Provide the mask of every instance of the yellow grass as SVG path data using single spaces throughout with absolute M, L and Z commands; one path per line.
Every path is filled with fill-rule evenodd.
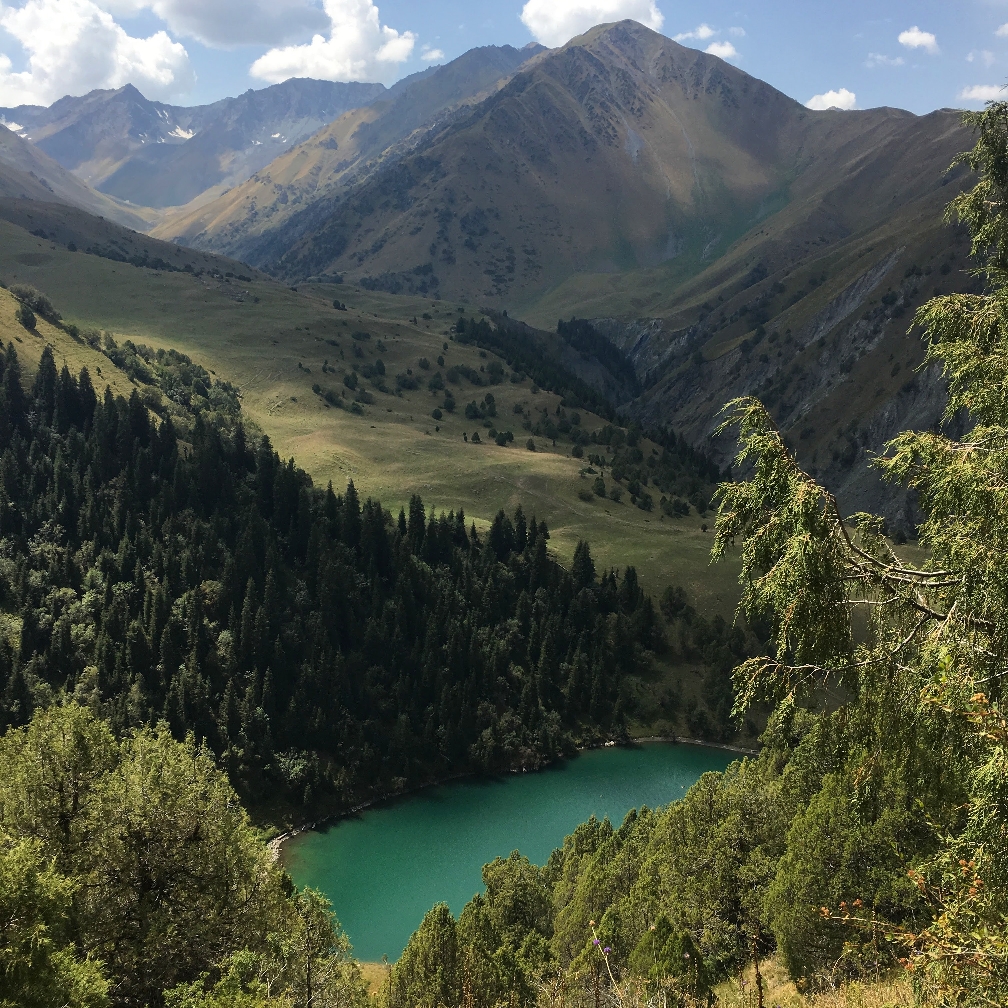
M 791 980 L 779 960 L 775 957 L 761 963 L 760 968 L 763 981 L 764 1005 L 768 1008 L 910 1008 L 914 1003 L 910 986 L 901 976 L 888 977 L 872 983 L 853 983 L 844 985 L 835 990 L 811 996 L 804 995 Z M 719 984 L 715 991 L 719 1008 L 758 1008 L 754 969 L 750 964 L 740 977 Z

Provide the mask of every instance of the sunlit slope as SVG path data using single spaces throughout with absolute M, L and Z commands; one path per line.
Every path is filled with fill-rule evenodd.
M 287 151 L 243 183 L 208 203 L 204 197 L 166 217 L 156 232 L 158 236 L 244 257 L 263 233 L 280 227 L 300 208 L 316 200 L 338 194 L 347 185 L 418 144 L 423 137 L 466 106 L 475 104 L 502 85 L 516 69 L 542 49 L 536 45 L 519 50 L 509 46 L 490 46 L 472 50 L 448 64 L 422 76 L 400 82 L 381 100 L 347 112 L 310 138 Z
M 464 379 L 452 388 L 458 405 L 438 422 L 430 414 L 443 400 L 424 387 L 440 353 L 446 362 L 478 369 L 494 360 L 448 340 L 447 329 L 458 313 L 455 304 L 361 292 L 346 285 L 326 290 L 308 287 L 295 292 L 272 281 L 231 282 L 179 272 L 153 271 L 67 251 L 0 220 L 0 274 L 6 282 L 30 282 L 48 294 L 70 322 L 111 330 L 116 338 L 179 349 L 241 388 L 245 413 L 269 435 L 282 455 L 295 457 L 319 483 L 344 484 L 349 479 L 394 509 L 416 491 L 439 510 L 463 507 L 470 518 L 487 521 L 501 508 L 520 504 L 549 523 L 553 546 L 562 558 L 569 558 L 579 538 L 589 539 L 599 568 L 636 564 L 648 589 L 656 593 L 671 583 L 684 584 L 707 609 L 730 613 L 737 595 L 733 572 L 727 566 L 709 567 L 710 537 L 697 517 L 664 520 L 621 502 L 580 500 L 578 493 L 591 485 L 565 447 L 537 438 L 537 452 L 528 451 L 515 404 L 528 411 L 555 410 L 559 400 L 548 392 L 532 392 L 530 381 L 478 387 Z M 375 402 L 361 405 L 361 414 L 329 406 L 311 386 L 342 396 L 344 376 L 354 361 L 361 368 L 381 357 L 386 368 L 386 386 L 395 389 L 395 376 L 410 369 L 423 380 L 418 389 L 387 395 L 362 380 Z M 464 406 L 491 391 L 497 399 L 497 428 L 514 430 L 515 444 L 504 449 L 489 443 L 481 423 L 464 419 Z M 462 433 L 482 432 L 483 444 L 465 443 Z M 590 430 L 603 422 L 586 414 L 582 423 Z M 348 304 L 348 312 L 333 310 L 333 296 Z M 368 340 L 353 340 L 352 333 L 368 332 Z M 422 356 L 432 364 L 427 372 L 418 365 Z

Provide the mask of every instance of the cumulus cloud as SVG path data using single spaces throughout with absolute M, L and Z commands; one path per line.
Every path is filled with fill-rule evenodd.
M 718 32 L 706 23 L 702 23 L 695 29 L 689 32 L 680 33 L 674 36 L 674 40 L 681 43 L 688 41 L 705 41 L 715 36 Z
M 1008 37 L 1008 23 L 1005 23 L 995 30 L 995 36 L 1003 38 Z
M 918 26 L 914 25 L 909 29 L 900 33 L 898 37 L 899 43 L 908 48 L 917 49 L 923 49 L 931 55 L 936 55 L 940 51 L 937 43 L 936 36 L 932 33 L 921 30 Z
M 982 50 L 978 51 L 974 50 L 967 54 L 966 61 L 971 63 L 978 62 L 987 67 L 992 66 L 996 60 L 993 52 L 989 50 Z
M 739 54 L 732 43 L 727 41 L 720 41 L 710 44 L 705 50 L 706 53 L 714 55 L 724 60 L 730 60 L 737 59 Z
M 130 17 L 148 9 L 164 22 L 173 34 L 195 39 L 210 46 L 225 48 L 236 45 L 257 43 L 272 44 L 290 39 L 307 37 L 310 33 L 324 31 L 329 24 L 325 13 L 307 0 L 93 0 L 97 5 L 115 16 Z
M 815 110 L 826 110 L 832 108 L 836 108 L 844 110 L 853 110 L 856 106 L 856 94 L 845 88 L 835 89 L 814 96 L 806 102 L 806 107 Z
M 905 65 L 905 61 L 903 57 L 891 57 L 885 54 L 869 52 L 865 65 L 869 68 L 874 68 L 880 66 L 885 66 L 896 67 Z
M 324 0 L 323 8 L 330 22 L 328 39 L 320 34 L 315 34 L 310 43 L 271 49 L 251 65 L 251 75 L 267 82 L 278 83 L 294 76 L 337 81 L 378 81 L 388 79 L 396 67 L 412 55 L 417 36 L 411 31 L 400 32 L 380 22 L 379 10 L 371 0 Z
M 744 28 L 737 26 L 733 26 L 728 29 L 729 34 L 734 37 L 746 37 L 746 32 Z
M 436 62 L 444 59 L 445 55 L 443 50 L 439 48 L 430 48 L 429 46 L 425 46 L 422 51 L 421 56 L 422 60 L 426 62 Z
M 1008 87 L 996 85 L 975 85 L 964 88 L 958 95 L 959 99 L 972 102 L 1003 101 L 1008 97 Z
M 522 21 L 538 42 L 549 47 L 561 46 L 571 39 L 598 24 L 630 19 L 637 21 L 654 30 L 660 30 L 665 20 L 654 0 L 527 0 L 520 15 Z
M 47 104 L 66 94 L 82 94 L 96 88 L 117 88 L 131 82 L 150 98 L 169 99 L 190 90 L 196 81 L 186 49 L 161 30 L 146 38 L 132 37 L 92 0 L 30 0 L 18 9 L 0 4 L 0 27 L 19 43 L 27 56 L 27 69 L 15 73 L 9 56 L 0 52 L 0 91 L 6 105 Z

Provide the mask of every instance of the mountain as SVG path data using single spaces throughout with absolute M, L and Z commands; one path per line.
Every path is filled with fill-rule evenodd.
M 94 91 L 82 97 L 65 97 L 47 108 L 28 106 L 0 110 L 1 117 L 22 126 L 22 132 L 55 160 L 100 191 L 142 206 L 165 207 L 187 203 L 208 189 L 238 184 L 290 146 L 349 110 L 385 94 L 384 85 L 292 79 L 280 84 L 208 105 L 185 108 L 149 101 L 132 84 L 113 91 Z
M 790 241 L 803 250 L 808 232 L 818 245 L 890 217 L 894 211 L 937 186 L 938 175 L 961 143 L 953 112 L 924 118 L 888 108 L 852 113 L 812 112 L 768 85 L 708 54 L 686 48 L 631 21 L 594 29 L 561 49 L 540 54 L 472 108 L 387 155 L 355 184 L 314 182 L 320 160 L 301 147 L 200 214 L 201 231 L 171 222 L 158 233 L 245 258 L 290 280 L 339 275 L 391 291 L 414 289 L 417 277 L 437 276 L 443 296 L 528 307 L 573 275 L 610 275 L 668 264 L 657 287 L 700 271 L 765 219 L 799 205 Z M 313 141 L 352 142 L 345 159 L 354 157 L 357 134 L 381 129 L 375 106 L 336 123 Z
M 304 146 L 281 159 L 172 234 L 170 220 L 157 233 L 244 259 L 290 282 L 333 277 L 391 293 L 435 295 L 510 311 L 545 330 L 571 314 L 587 318 L 631 356 L 647 389 L 629 408 L 650 425 L 669 422 L 704 443 L 716 425 L 716 407 L 737 393 L 767 396 L 805 464 L 837 480 L 845 501 L 880 508 L 908 528 L 912 504 L 889 496 L 850 462 L 853 453 L 877 450 L 892 429 L 936 422 L 944 392 L 933 375 L 914 376 L 920 342 L 904 340 L 912 309 L 933 291 L 969 287 L 940 213 L 965 176 L 946 174 L 947 166 L 970 141 L 953 109 L 920 116 L 896 109 L 815 112 L 712 55 L 686 48 L 631 21 L 596 28 L 561 49 L 537 54 L 494 91 L 368 164 L 328 176 Z M 327 129 L 338 146 L 373 128 L 376 105 Z
M 6 199 L 21 199 L 73 206 L 135 230 L 146 230 L 156 218 L 156 214 L 144 212 L 144 208 L 128 207 L 88 186 L 29 142 L 10 129 L 0 128 L 0 196 Z
M 200 205 L 168 218 L 157 229 L 157 235 L 201 248 L 228 249 L 228 254 L 241 257 L 253 253 L 265 236 L 283 226 L 297 211 L 368 177 L 375 169 L 402 156 L 505 84 L 516 70 L 545 50 L 532 44 L 520 50 L 507 46 L 472 49 L 447 65 L 421 72 L 397 83 L 379 100 L 345 114 L 315 135 L 277 158 L 265 171 L 256 173 L 244 184 L 206 205 Z

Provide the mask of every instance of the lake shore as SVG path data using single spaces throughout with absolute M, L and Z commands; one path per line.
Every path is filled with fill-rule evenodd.
M 391 801 L 412 796 L 434 787 L 473 778 L 477 775 L 469 771 L 451 775 L 424 783 L 408 789 L 388 794 L 377 795 L 344 811 L 327 815 L 320 819 L 288 830 L 269 841 L 268 845 L 275 859 L 280 859 L 282 847 L 285 843 L 306 832 L 312 831 L 355 816 L 369 809 Z M 676 736 L 647 736 L 632 739 L 625 743 L 608 742 L 576 748 L 577 754 L 617 747 L 632 747 L 639 744 L 659 743 L 673 745 L 681 744 L 716 749 L 749 756 L 757 756 L 759 751 L 732 745 Z M 557 760 L 541 768 L 545 770 L 561 761 Z M 529 771 L 514 769 L 507 773 L 517 774 Z

